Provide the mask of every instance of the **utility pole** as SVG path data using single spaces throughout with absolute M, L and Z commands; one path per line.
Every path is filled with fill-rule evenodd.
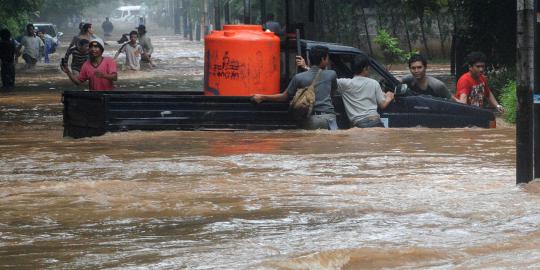
M 534 71 L 534 93 L 533 98 L 534 122 L 533 120 L 534 128 L 534 138 L 533 142 L 534 146 L 534 150 L 533 154 L 534 160 L 534 178 L 540 178 L 540 73 L 539 75 L 540 70 L 537 68 L 540 64 L 540 34 L 536 31 L 540 31 L 540 0 L 535 0 L 534 7 L 534 36 Z
M 516 117 L 516 180 L 517 184 L 531 182 L 534 178 L 534 133 L 533 94 L 535 83 L 534 79 L 535 55 L 535 27 L 536 23 L 535 2 L 538 0 L 517 0 L 517 63 L 516 67 L 517 73 L 517 97 L 518 109 Z

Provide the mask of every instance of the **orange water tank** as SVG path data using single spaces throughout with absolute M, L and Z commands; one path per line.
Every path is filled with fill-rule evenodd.
M 280 39 L 273 32 L 264 32 L 261 25 L 225 25 L 222 31 L 214 31 L 205 38 L 205 95 L 236 96 L 250 96 L 254 94 L 273 94 L 280 93 Z

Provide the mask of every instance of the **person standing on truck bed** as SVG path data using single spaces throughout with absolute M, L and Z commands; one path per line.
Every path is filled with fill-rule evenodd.
M 445 84 L 441 81 L 431 76 L 426 76 L 427 65 L 427 61 L 425 57 L 419 54 L 414 54 L 408 59 L 408 64 L 411 74 L 405 76 L 401 79 L 402 83 L 407 84 L 409 91 L 410 95 L 428 95 L 441 98 L 448 99 L 452 99 L 452 96 Z
M 483 74 L 485 69 L 486 57 L 482 52 L 472 52 L 467 55 L 467 60 L 469 71 L 461 76 L 456 85 L 456 98 L 458 102 L 483 108 L 485 99 L 487 99 L 488 103 L 500 112 L 504 112 L 506 110 L 497 101 L 488 85 L 487 77 Z
M 279 101 L 284 102 L 295 96 L 297 89 L 307 87 L 310 85 L 320 71 L 319 78 L 315 85 L 315 103 L 313 109 L 313 114 L 301 123 L 301 127 L 308 129 L 330 129 L 336 126 L 336 116 L 334 111 L 334 107 L 332 103 L 331 96 L 337 89 L 337 76 L 335 71 L 331 70 L 325 70 L 329 62 L 329 48 L 322 46 L 314 46 L 310 52 L 309 58 L 311 66 L 308 71 L 296 74 L 292 79 L 285 91 L 279 94 L 269 95 L 256 94 L 251 98 L 255 102 L 260 103 L 264 101 Z
M 114 90 L 113 82 L 118 79 L 116 63 L 112 57 L 103 57 L 104 47 L 100 40 L 92 40 L 89 44 L 89 51 L 90 59 L 84 63 L 78 77 L 72 74 L 67 65 L 63 65 L 62 69 L 74 84 L 79 85 L 86 81 L 89 81 L 89 90 Z

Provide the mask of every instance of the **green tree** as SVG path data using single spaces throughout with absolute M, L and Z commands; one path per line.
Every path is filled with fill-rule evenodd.
M 38 11 L 42 4 L 42 0 L 2 0 L 0 3 L 0 18 L 1 28 L 6 27 L 12 32 L 12 35 L 15 35 L 19 33 L 24 29 L 24 25 L 31 22 L 33 17 L 35 17 L 38 13 Z

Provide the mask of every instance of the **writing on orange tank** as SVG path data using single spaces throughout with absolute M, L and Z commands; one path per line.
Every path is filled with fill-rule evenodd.
M 205 62 L 204 95 L 234 96 L 250 96 L 254 94 L 276 94 L 280 92 L 280 39 L 273 32 L 264 32 L 261 25 L 225 25 L 222 31 L 214 31 L 205 38 Z

